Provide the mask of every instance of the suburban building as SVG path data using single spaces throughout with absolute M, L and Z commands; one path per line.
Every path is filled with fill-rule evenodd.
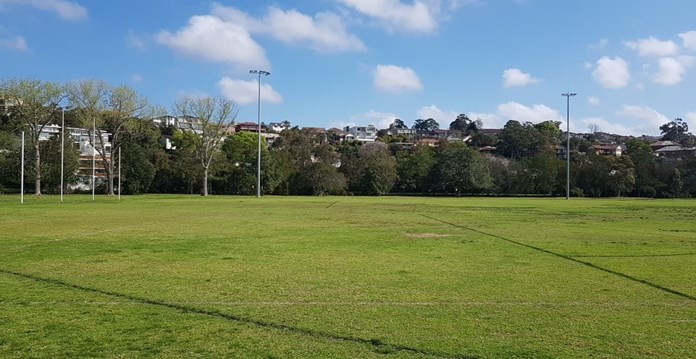
M 106 172 L 100 151 L 106 157 L 107 161 L 111 160 L 112 154 L 111 133 L 105 132 L 101 132 L 101 139 L 95 138 L 96 145 L 91 145 L 92 133 L 91 129 L 65 127 L 66 140 L 72 141 L 73 147 L 78 150 L 79 156 L 78 183 L 72 188 L 77 189 L 88 189 L 90 185 L 91 181 L 93 161 L 93 155 L 95 160 L 94 162 L 95 176 L 97 181 L 106 179 Z M 55 136 L 60 136 L 62 131 L 60 125 L 50 124 L 45 126 L 39 134 L 39 141 L 46 141 Z
M 594 151 L 596 155 L 610 155 L 614 156 L 619 157 L 621 156 L 623 151 L 621 146 L 614 144 L 597 144 L 590 146 L 588 150 Z
M 241 122 L 243 123 L 239 123 L 234 126 L 237 133 L 238 132 L 252 132 L 257 133 L 259 132 L 259 128 L 257 124 L 258 123 L 250 122 Z M 262 124 L 260 127 L 260 132 L 262 133 L 266 133 L 266 127 Z
M 282 122 L 275 122 L 269 123 L 268 128 L 269 132 L 274 132 L 279 133 L 283 131 L 283 130 L 287 130 L 291 128 L 290 123 L 286 121 Z
M 343 130 L 347 133 L 345 139 L 363 142 L 374 142 L 377 138 L 378 129 L 373 125 L 369 125 L 367 126 L 346 126 Z

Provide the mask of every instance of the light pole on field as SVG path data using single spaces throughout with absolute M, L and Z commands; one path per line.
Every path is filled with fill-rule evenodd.
M 62 106 L 61 129 L 61 168 L 60 191 L 60 201 L 62 204 L 64 197 L 64 162 L 65 140 L 65 112 L 66 108 Z
M 261 119 L 261 75 L 269 76 L 270 72 L 262 70 L 250 70 L 249 72 L 252 74 L 257 74 L 258 78 L 258 98 L 257 121 L 258 149 L 257 164 L 257 198 L 261 198 Z
M 95 198 L 95 189 L 96 171 L 96 167 L 95 169 L 96 163 L 96 117 L 93 117 L 93 121 L 92 142 L 92 182 L 92 199 L 94 202 Z
M 20 203 L 24 205 L 24 178 L 25 170 L 24 166 L 25 148 L 25 133 L 23 130 L 21 133 L 21 163 L 20 196 Z
M 566 176 L 566 200 L 570 200 L 570 134 L 569 130 L 570 112 L 570 98 L 575 96 L 578 94 L 569 92 L 567 93 L 563 93 L 562 96 L 566 97 L 567 101 L 567 136 L 566 157 L 567 161 Z

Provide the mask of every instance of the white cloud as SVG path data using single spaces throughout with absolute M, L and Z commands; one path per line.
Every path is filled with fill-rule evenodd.
M 483 124 L 483 128 L 500 128 L 504 127 L 504 126 L 507 121 L 495 114 L 491 113 L 469 113 L 468 115 L 471 120 L 481 120 L 482 124 Z
M 23 52 L 28 51 L 28 46 L 26 40 L 21 36 L 17 36 L 10 39 L 4 39 L 0 38 L 0 48 L 5 48 L 16 51 Z
M 679 50 L 679 48 L 677 44 L 670 40 L 664 41 L 649 36 L 649 38 L 626 42 L 625 45 L 630 49 L 637 50 L 640 56 L 649 57 L 662 57 L 673 56 L 677 54 Z
M 628 63 L 620 57 L 611 58 L 605 56 L 597 61 L 597 66 L 593 72 L 593 76 L 604 88 L 617 89 L 627 87 L 631 77 Z
M 609 40 L 605 38 L 600 40 L 596 43 L 588 45 L 588 48 L 592 50 L 602 50 L 606 48 L 609 43 Z
M 530 73 L 525 73 L 519 69 L 514 68 L 504 70 L 502 75 L 503 81 L 503 86 L 507 88 L 512 87 L 521 86 L 525 86 L 539 82 L 539 80 L 533 77 Z
M 687 122 L 688 123 L 696 124 L 696 112 L 690 112 L 689 114 L 688 112 L 684 118 Z
M 342 128 L 346 126 L 367 125 L 373 125 L 380 129 L 384 129 L 389 127 L 389 125 L 393 123 L 394 119 L 402 117 L 392 113 L 375 111 L 376 110 L 370 110 L 369 112 L 351 116 L 348 121 L 342 121 L 334 122 L 330 125 L 333 127 Z
M 456 10 L 466 5 L 482 5 L 484 2 L 484 0 L 450 0 L 448 1 L 449 9 L 452 11 Z M 519 1 L 521 0 L 516 0 Z
M 683 46 L 688 49 L 692 50 L 696 50 L 696 31 L 690 31 L 683 33 L 679 34 L 683 42 Z
M 204 15 L 206 16 L 193 16 L 186 27 L 179 30 L 174 34 L 168 31 L 163 31 L 156 35 L 156 41 L 184 54 L 206 61 L 233 64 L 241 69 L 248 68 L 255 68 L 270 69 L 270 64 L 265 55 L 264 49 L 252 39 L 248 31 L 239 25 L 224 21 L 214 16 Z
M 527 122 L 537 123 L 549 120 L 554 121 L 560 121 L 564 122 L 565 118 L 557 111 L 545 105 L 538 104 L 531 107 L 512 101 L 498 105 L 495 113 L 477 113 L 475 112 L 469 113 L 469 118 L 473 120 L 480 119 L 483 123 L 484 128 L 502 128 L 510 120 L 515 120 L 522 123 Z
M 139 50 L 143 50 L 146 48 L 146 44 L 144 40 L 132 30 L 129 30 L 127 40 L 128 44 L 132 47 Z
M 455 111 L 444 111 L 440 109 L 434 105 L 424 106 L 417 110 L 417 114 L 418 118 L 422 119 L 426 119 L 431 118 L 435 120 L 439 123 L 441 128 L 448 128 L 449 124 L 456 119 L 459 113 Z
M 601 117 L 599 118 L 586 118 L 579 120 L 577 125 L 574 121 L 571 121 L 571 132 L 584 133 L 588 132 L 590 125 L 595 125 L 599 127 L 599 131 L 608 133 L 626 135 L 631 135 L 638 136 L 644 134 L 641 130 L 623 125 L 615 122 L 611 122 Z
M 335 0 L 357 11 L 378 21 L 390 31 L 398 32 L 431 33 L 437 28 L 438 24 L 436 17 L 440 12 L 440 0 L 415 0 L 409 4 L 405 4 L 398 0 Z M 451 5 L 457 6 L 457 2 L 450 2 Z
M 195 99 L 201 99 L 206 98 L 211 96 L 207 93 L 203 91 L 197 89 L 193 89 L 191 90 L 180 90 L 178 91 L 179 97 L 185 97 Z
M 686 123 L 696 124 L 696 112 L 686 113 L 685 120 L 688 122 Z
M 131 82 L 136 83 L 141 83 L 145 80 L 144 79 L 140 74 L 134 73 L 135 74 L 131 74 L 130 78 Z
M 377 89 L 391 93 L 400 93 L 408 91 L 414 91 L 421 90 L 423 87 L 417 74 L 410 67 L 401 67 L 393 65 L 378 65 L 373 73 L 374 77 L 374 84 Z
M 223 77 L 218 84 L 218 86 L 222 94 L 222 95 L 240 105 L 245 105 L 258 102 L 258 82 L 253 80 L 237 80 L 227 77 Z M 281 95 L 272 88 L 272 86 L 266 83 L 262 83 L 261 88 L 261 101 L 268 103 L 282 103 L 283 99 Z
M 497 110 L 498 115 L 509 120 L 516 120 L 520 122 L 528 122 L 537 123 L 549 120 L 556 121 L 563 120 L 563 118 L 559 113 L 559 112 L 545 105 L 538 104 L 530 107 L 513 101 L 498 105 Z
M 635 131 L 643 134 L 656 133 L 658 129 L 661 125 L 670 121 L 668 117 L 647 106 L 624 105 L 621 110 L 617 112 L 617 115 L 630 119 L 640 121 L 633 127 Z
M 259 19 L 253 18 L 248 14 L 235 8 L 214 4 L 211 14 L 227 22 L 241 26 L 251 33 L 268 35 L 288 45 L 305 46 L 315 51 L 322 52 L 365 51 L 366 47 L 361 40 L 354 35 L 348 33 L 342 19 L 336 14 L 329 12 L 319 13 L 312 17 L 295 10 L 283 10 L 277 7 L 269 7 L 264 17 Z
M 86 8 L 73 1 L 61 0 L 0 0 L 0 5 L 4 4 L 23 5 L 32 7 L 39 10 L 54 12 L 60 17 L 66 20 L 74 21 L 83 20 L 88 17 L 88 12 Z
M 594 96 L 591 96 L 587 98 L 588 103 L 591 105 L 595 106 L 599 106 L 601 103 L 600 99 Z
M 658 60 L 659 70 L 653 77 L 653 81 L 656 83 L 669 86 L 678 84 L 682 81 L 686 72 L 686 67 L 694 63 L 696 58 L 689 56 L 681 56 L 683 57 L 675 58 L 671 57 L 661 58 Z

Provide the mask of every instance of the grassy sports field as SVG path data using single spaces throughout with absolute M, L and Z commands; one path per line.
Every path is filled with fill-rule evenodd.
M 31 198 L 21 207 L 17 196 L 0 196 L 0 358 L 108 357 L 374 358 L 681 358 L 696 357 L 696 200 L 636 200 L 443 198 L 277 197 L 215 197 L 151 196 L 116 198 L 69 196 L 62 205 L 55 196 Z

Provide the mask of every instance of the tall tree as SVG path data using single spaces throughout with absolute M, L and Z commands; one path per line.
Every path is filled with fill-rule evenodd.
M 428 185 L 429 176 L 436 161 L 435 152 L 432 147 L 426 146 L 418 146 L 412 151 L 408 152 L 404 151 L 397 154 L 397 170 L 398 178 L 395 186 L 395 190 L 405 193 L 424 193 L 430 189 Z
M 121 159 L 122 172 L 121 174 L 123 178 L 121 179 L 122 191 L 127 194 L 141 194 L 150 191 L 156 174 L 157 168 L 166 157 L 165 151 L 160 145 L 159 140 L 162 135 L 159 126 L 157 126 L 150 120 L 131 121 L 127 130 L 120 139 L 120 153 L 123 158 L 118 158 L 119 152 L 115 150 L 114 154 L 117 165 Z
M 272 156 L 276 165 L 278 180 L 278 185 L 276 188 L 276 193 L 281 194 L 296 194 L 298 177 L 303 168 L 305 168 L 312 163 L 313 152 L 315 151 L 315 144 L 310 136 L 296 128 L 291 128 L 282 132 L 279 138 L 275 141 L 271 150 Z
M 418 133 L 423 132 L 434 131 L 438 129 L 439 129 L 439 123 L 433 119 L 429 118 L 425 120 L 421 119 L 417 119 L 414 124 L 413 129 L 417 130 Z
M 468 117 L 466 114 L 459 114 L 454 121 L 450 123 L 449 128 L 451 130 L 457 130 L 466 133 L 472 123 L 472 122 Z
M 556 192 L 562 192 L 562 185 L 558 182 L 559 175 L 563 170 L 563 162 L 557 158 L 555 154 L 550 151 L 544 151 L 534 156 L 521 161 L 522 168 L 522 174 L 517 180 L 528 182 L 528 186 L 524 187 L 531 189 L 532 193 L 539 194 L 552 194 Z
M 31 174 L 34 179 L 35 195 L 41 195 L 42 189 L 42 173 L 40 140 L 41 134 L 45 127 L 57 119 L 61 110 L 58 105 L 64 98 L 63 87 L 59 84 L 37 80 L 11 79 L 3 82 L 0 88 L 6 104 L 11 104 L 10 117 L 20 130 L 26 131 L 29 144 L 33 150 L 33 166 Z
M 609 173 L 609 184 L 616 193 L 618 198 L 622 196 L 620 195 L 630 192 L 633 188 L 636 182 L 634 165 L 630 157 L 626 156 L 616 157 L 612 156 L 608 158 L 611 165 L 611 169 Z
M 688 132 L 689 130 L 687 122 L 680 118 L 676 118 L 675 120 L 662 125 L 659 128 L 662 134 L 662 140 L 667 141 L 672 141 L 681 143 L 686 140 L 689 140 L 691 136 Z M 685 145 L 689 144 L 683 143 Z
M 209 170 L 212 162 L 220 148 L 223 138 L 235 121 L 238 110 L 236 105 L 230 100 L 220 97 L 214 97 L 196 98 L 185 97 L 178 99 L 174 106 L 174 110 L 176 114 L 184 119 L 189 131 L 196 134 L 194 145 L 194 150 L 198 161 L 203 171 L 201 195 L 208 196 L 208 182 Z
M 366 195 L 382 195 L 388 193 L 394 185 L 397 176 L 395 159 L 392 157 L 386 144 L 378 142 L 368 143 L 358 147 L 350 147 L 346 146 L 342 153 L 341 164 L 341 172 L 347 177 L 349 188 L 353 193 L 358 193 Z
M 389 125 L 389 129 L 407 129 L 408 127 L 401 119 L 397 118 Z
M 647 142 L 632 139 L 626 142 L 627 150 L 626 156 L 630 157 L 634 166 L 634 176 L 635 178 L 633 195 L 652 197 L 656 195 L 657 191 L 656 187 L 660 187 L 659 181 L 655 174 L 656 160 L 652 150 Z
M 134 122 L 144 118 L 150 118 L 155 116 L 154 109 L 145 98 L 132 89 L 126 86 L 113 86 L 101 80 L 82 80 L 68 85 L 67 90 L 71 105 L 79 110 L 74 113 L 81 126 L 90 131 L 89 141 L 91 146 L 98 156 L 107 177 L 107 190 L 109 195 L 114 195 L 114 182 L 116 167 L 114 159 L 121 145 L 121 139 L 131 126 L 136 126 Z M 108 141 L 111 146 L 106 146 Z
M 243 194 L 247 195 L 255 193 L 257 169 L 256 167 L 258 154 L 258 137 L 256 133 L 246 132 L 240 132 L 228 138 L 222 146 L 222 150 L 226 157 L 224 166 L 221 166 L 221 173 L 220 175 L 224 192 L 232 194 Z M 262 151 L 262 172 L 261 181 L 264 192 L 272 192 L 276 184 L 271 180 L 275 178 L 274 173 L 275 167 L 270 158 L 268 149 L 264 138 L 262 138 L 262 143 L 261 147 Z
M 444 144 L 438 149 L 435 177 L 444 191 L 458 195 L 464 192 L 477 192 L 488 189 L 493 187 L 492 177 L 487 162 L 480 153 L 470 148 L 462 143 L 453 143 L 451 144 Z
M 544 146 L 548 144 L 544 141 L 537 128 L 531 123 L 527 122 L 523 124 L 515 120 L 511 120 L 507 122 L 499 136 L 500 142 L 497 148 L 499 153 L 504 156 L 515 159 L 523 159 L 531 157 L 542 151 Z
M 42 185 L 46 191 L 55 193 L 60 192 L 61 174 L 61 140 L 60 136 L 56 135 L 45 141 L 41 141 L 42 154 Z M 73 141 L 68 135 L 64 142 L 63 154 L 64 156 L 63 161 L 64 165 L 63 172 L 65 184 L 75 183 L 79 169 L 79 152 L 73 145 Z

